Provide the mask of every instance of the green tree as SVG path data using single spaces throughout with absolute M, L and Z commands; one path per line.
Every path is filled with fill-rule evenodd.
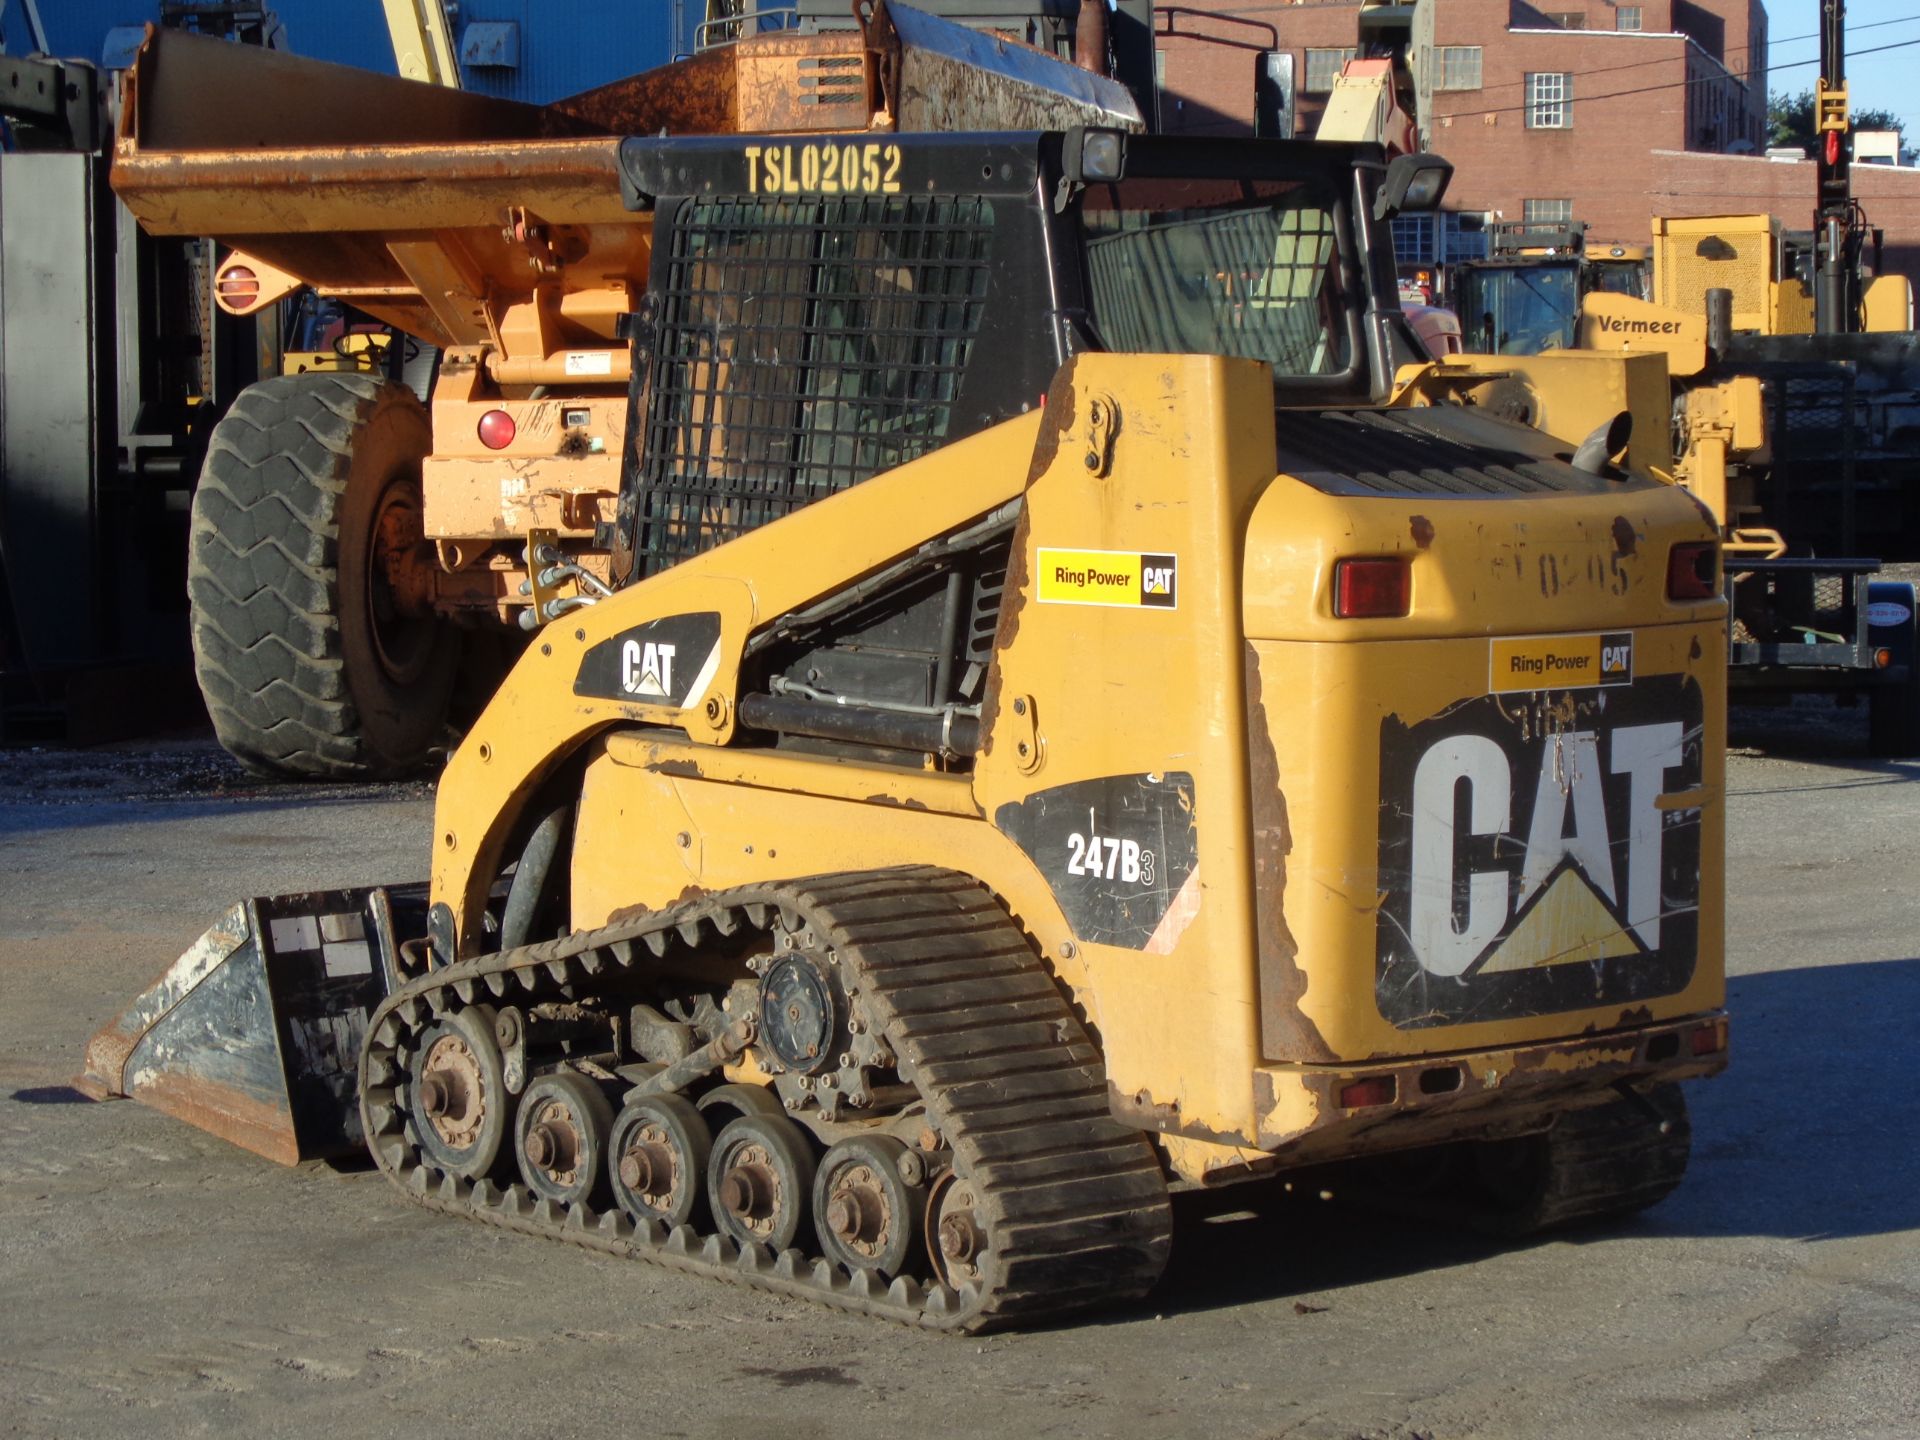
M 1796 94 L 1772 93 L 1769 98 L 1770 145 L 1799 147 L 1811 153 L 1815 141 L 1814 116 L 1815 92 L 1810 88 Z M 1854 130 L 1899 130 L 1903 128 L 1899 118 L 1891 112 L 1877 108 L 1852 111 L 1851 124 Z

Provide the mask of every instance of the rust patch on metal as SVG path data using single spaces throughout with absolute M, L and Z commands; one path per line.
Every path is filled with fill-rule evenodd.
M 1291 850 L 1290 826 L 1277 758 L 1265 716 L 1258 656 L 1251 644 L 1243 642 L 1246 694 L 1254 872 L 1256 933 L 1263 1053 L 1267 1058 L 1311 1062 L 1333 1061 L 1337 1057 L 1299 1005 L 1307 990 L 1307 979 L 1297 964 L 1298 945 L 1287 924 L 1283 913 L 1287 858 Z
M 696 761 L 686 759 L 658 760 L 648 767 L 655 773 L 674 778 L 703 779 L 705 775 Z
M 1028 511 L 1023 507 L 1016 521 L 993 644 L 993 652 L 983 696 L 979 725 L 981 740 L 979 759 L 991 756 L 1002 684 L 1001 664 L 1019 630 L 1029 579 L 1027 555 L 1030 528 Z
M 1027 479 L 1030 488 L 1053 464 L 1063 439 L 1070 435 L 1076 419 L 1074 377 L 1077 361 L 1070 360 L 1056 371 L 1045 398 L 1042 421 Z
M 1636 553 L 1638 536 L 1632 524 L 1623 516 L 1616 516 L 1612 523 L 1612 532 L 1617 552 L 1623 556 L 1631 556 Z
M 1411 537 L 1418 548 L 1424 550 L 1430 548 L 1435 535 L 1435 529 L 1431 521 L 1423 515 L 1413 515 L 1410 520 Z
M 898 797 L 882 793 L 866 796 L 863 803 L 887 805 L 911 810 L 926 811 L 930 808 L 923 802 L 911 797 Z
M 299 1163 L 300 1155 L 290 1110 L 263 1103 L 230 1088 L 172 1072 L 158 1072 L 127 1092 L 130 1098 L 280 1164 L 290 1166 Z
M 1248 1136 L 1216 1130 L 1182 1118 L 1178 1098 L 1163 1103 L 1154 1101 L 1149 1091 L 1125 1092 L 1109 1080 L 1108 1087 L 1109 1110 L 1115 1118 L 1134 1127 L 1232 1146 L 1251 1147 L 1255 1142 Z
M 1564 1109 L 1587 1103 L 1618 1080 L 1682 1080 L 1710 1076 L 1726 1069 L 1726 1051 L 1695 1057 L 1679 1043 L 1672 1058 L 1651 1060 L 1651 1042 L 1669 1036 L 1681 1039 L 1711 1016 L 1694 1016 L 1641 1029 L 1512 1050 L 1492 1066 L 1463 1063 L 1463 1056 L 1434 1055 L 1376 1065 L 1349 1064 L 1299 1077 L 1315 1100 L 1316 1124 L 1296 1134 L 1260 1133 L 1260 1147 L 1295 1161 L 1343 1159 L 1418 1144 L 1494 1137 L 1537 1129 Z M 1356 1111 L 1339 1108 L 1339 1091 L 1354 1080 L 1384 1076 L 1395 1079 L 1395 1100 Z M 1277 1072 L 1263 1069 L 1253 1076 L 1257 1115 L 1269 1115 L 1280 1103 Z M 1458 1087 L 1428 1094 L 1419 1083 L 1423 1072 L 1438 1068 L 1458 1068 Z

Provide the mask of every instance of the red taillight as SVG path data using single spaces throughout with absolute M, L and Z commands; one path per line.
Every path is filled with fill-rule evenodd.
M 1390 1104 L 1394 1101 L 1396 1094 L 1396 1082 L 1393 1076 L 1379 1076 L 1348 1083 L 1338 1092 L 1338 1105 L 1344 1109 L 1367 1108 Z
M 1699 1026 L 1693 1031 L 1691 1039 L 1691 1049 L 1694 1056 L 1704 1056 L 1718 1053 L 1726 1047 L 1726 1036 L 1723 1024 L 1717 1022 Z
M 232 265 L 220 272 L 216 281 L 217 296 L 226 307 L 237 311 L 249 308 L 257 301 L 260 291 L 258 277 L 254 271 L 244 265 Z
M 1410 609 L 1410 561 L 1404 557 L 1341 558 L 1334 566 L 1333 609 L 1337 618 L 1386 618 L 1407 616 Z
M 516 424 L 511 415 L 503 410 L 495 409 L 484 413 L 478 422 L 477 433 L 482 443 L 491 449 L 500 450 L 511 444 L 516 435 Z
M 1695 601 L 1715 598 L 1718 594 L 1717 545 L 1709 542 L 1675 544 L 1670 553 L 1667 581 L 1668 599 L 1675 601 Z

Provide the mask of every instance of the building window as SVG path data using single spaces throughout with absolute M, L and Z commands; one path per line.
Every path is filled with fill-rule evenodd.
M 1544 17 L 1550 25 L 1566 30 L 1584 30 L 1586 25 L 1585 14 L 1578 12 L 1544 12 Z
M 1571 128 L 1571 72 L 1528 72 L 1525 77 L 1526 93 L 1526 128 L 1561 129 Z
M 1622 5 L 1616 8 L 1616 29 L 1620 31 L 1641 31 L 1643 27 L 1643 7 Z
M 1523 203 L 1523 220 L 1529 224 L 1570 224 L 1572 220 L 1572 203 L 1570 199 L 1525 199 Z
M 1434 217 L 1430 214 L 1395 216 L 1391 222 L 1395 260 L 1401 264 L 1433 264 L 1436 259 L 1433 228 Z
M 1306 62 L 1303 92 L 1313 94 L 1323 94 L 1331 91 L 1334 83 L 1344 65 L 1355 58 L 1356 50 L 1352 48 L 1331 48 L 1319 49 L 1309 48 L 1306 52 Z
M 1437 89 L 1444 91 L 1453 90 L 1478 90 L 1482 84 L 1482 46 L 1443 46 L 1438 48 L 1439 58 L 1439 73 Z
M 1395 258 L 1399 265 L 1439 265 L 1467 259 L 1483 259 L 1487 255 L 1482 215 L 1475 213 L 1438 212 L 1394 217 L 1391 223 Z

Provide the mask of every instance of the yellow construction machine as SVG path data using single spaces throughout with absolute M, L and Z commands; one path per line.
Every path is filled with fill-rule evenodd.
M 1579 447 L 1460 403 L 1399 312 L 1386 222 L 1440 199 L 1445 163 L 1358 144 L 1167 140 L 1094 126 L 988 133 L 630 138 L 606 151 L 618 175 L 570 177 L 568 193 L 648 261 L 618 322 L 625 427 L 608 449 L 605 594 L 588 586 L 541 629 L 448 763 L 434 809 L 429 882 L 244 900 L 90 1045 L 91 1079 L 282 1160 L 368 1150 L 405 1200 L 483 1223 L 937 1329 L 1011 1325 L 1142 1294 L 1168 1259 L 1171 1193 L 1328 1166 L 1395 1167 L 1424 1210 L 1512 1234 L 1638 1211 L 1680 1183 L 1690 1141 L 1679 1081 L 1723 1068 L 1724 634 L 1716 528 L 1687 494 L 1617 463 L 1635 441 L 1616 411 Z

